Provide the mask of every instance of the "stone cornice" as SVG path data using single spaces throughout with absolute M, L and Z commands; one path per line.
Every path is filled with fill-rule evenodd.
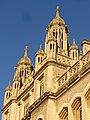
M 62 63 L 59 63 L 54 60 L 50 59 L 52 60 L 48 60 L 37 72 L 33 75 L 34 81 L 37 77 L 37 76 L 41 74 L 47 67 L 52 65 L 55 66 L 65 69 L 67 68 L 65 67 L 69 67 L 68 66 Z

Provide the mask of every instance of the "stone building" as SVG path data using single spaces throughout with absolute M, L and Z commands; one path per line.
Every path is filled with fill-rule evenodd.
M 88 40 L 83 40 L 82 43 L 82 52 L 79 53 L 79 51 L 78 47 L 73 39 L 73 43 L 70 47 L 69 43 L 68 36 L 69 31 L 65 22 L 60 16 L 60 10 L 58 6 L 57 5 L 56 11 L 56 15 L 54 19 L 50 22 L 46 30 L 47 32 L 45 42 L 45 48 L 43 51 L 41 44 L 39 49 L 36 54 L 35 63 L 35 68 L 34 68 L 30 59 L 28 56 L 28 47 L 26 46 L 24 55 L 17 64 L 15 68 L 15 72 L 14 77 L 12 83 L 12 85 L 8 85 L 5 91 L 4 102 L 2 110 L 2 120 L 90 120 L 90 41 Z

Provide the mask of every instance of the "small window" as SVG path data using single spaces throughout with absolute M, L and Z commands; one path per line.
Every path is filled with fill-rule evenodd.
M 16 82 L 15 84 L 15 90 L 16 88 Z
M 26 68 L 25 70 L 25 78 L 26 76 Z
M 63 48 L 63 40 L 62 42 L 62 50 Z
M 50 51 L 52 48 L 52 44 L 50 44 Z
M 73 59 L 74 57 L 74 51 L 73 53 Z
M 53 32 L 53 36 L 55 36 L 55 32 Z
M 17 84 L 17 89 L 19 86 L 19 84 Z
M 62 41 L 63 39 L 63 31 L 62 33 Z
M 56 30 L 56 38 L 57 40 L 58 33 Z
M 23 85 L 22 80 L 20 80 L 20 89 Z
M 41 63 L 42 61 L 42 56 L 41 58 Z
M 6 98 L 8 98 L 8 92 L 6 95 Z
M 40 57 L 38 57 L 38 64 L 40 61 Z

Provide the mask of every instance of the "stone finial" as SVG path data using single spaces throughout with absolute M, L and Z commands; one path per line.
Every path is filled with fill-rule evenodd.
M 28 53 L 28 47 L 26 46 L 24 50 L 25 50 L 25 54 L 23 55 L 27 55 Z
M 73 44 L 76 44 L 75 39 L 74 37 L 73 40 Z
M 58 17 L 60 12 L 60 9 L 58 5 L 56 8 L 56 17 Z
M 42 45 L 40 43 L 40 50 L 42 50 Z

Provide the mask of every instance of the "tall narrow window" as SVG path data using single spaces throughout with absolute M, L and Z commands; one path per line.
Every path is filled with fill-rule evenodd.
M 63 31 L 62 33 L 62 41 L 63 39 Z
M 42 56 L 41 58 L 41 63 L 42 61 Z
M 40 61 L 40 57 L 38 57 L 38 64 Z
M 15 84 L 15 90 L 16 88 L 16 82 Z
M 56 38 L 57 40 L 58 33 L 56 30 Z
M 63 48 L 63 41 L 61 42 L 62 44 L 62 50 Z
M 26 78 L 26 68 L 25 70 L 25 80 Z
M 22 80 L 20 80 L 20 89 L 23 85 Z
M 52 44 L 50 44 L 50 51 L 52 48 Z
M 82 109 L 81 98 L 79 97 L 80 98 L 76 98 L 73 102 L 71 106 L 72 106 L 73 114 L 73 119 L 78 120 L 82 120 Z
M 55 32 L 53 32 L 53 36 L 55 36 Z
M 68 108 L 66 107 L 62 107 L 64 108 L 60 111 L 59 116 L 60 120 L 68 120 Z
M 74 51 L 73 53 L 73 60 L 74 58 Z
M 6 95 L 6 98 L 8 98 L 8 92 Z

